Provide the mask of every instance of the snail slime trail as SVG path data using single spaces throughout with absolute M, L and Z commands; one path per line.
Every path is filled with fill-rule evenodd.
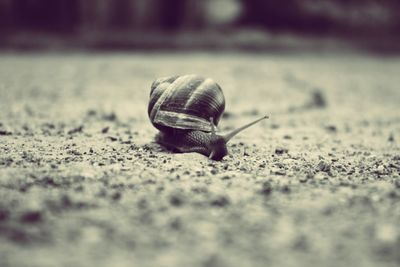
M 225 99 L 221 87 L 211 79 L 192 74 L 188 75 L 165 77 L 157 79 L 151 85 L 150 99 L 148 107 L 148 113 L 151 123 L 160 131 L 156 137 L 156 142 L 174 151 L 183 153 L 196 152 L 204 155 L 214 160 L 221 160 L 228 154 L 227 143 L 237 134 L 255 124 L 269 117 L 265 116 L 225 134 L 221 134 L 217 133 L 216 129 L 225 108 Z

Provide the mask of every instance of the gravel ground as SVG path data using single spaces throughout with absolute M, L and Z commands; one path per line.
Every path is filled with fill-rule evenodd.
M 355 54 L 210 54 L 206 53 L 140 54 L 0 54 L 0 266 L 284 266 L 399 266 L 400 262 L 400 122 L 399 57 L 384 57 Z M 156 77 L 187 73 L 195 73 L 211 77 L 222 86 L 226 99 L 226 112 L 219 126 L 221 130 L 231 129 L 267 113 L 271 118 L 237 136 L 229 145 L 230 155 L 218 163 L 198 154 L 172 154 L 154 143 L 155 130 L 147 119 L 147 103 L 151 83 Z

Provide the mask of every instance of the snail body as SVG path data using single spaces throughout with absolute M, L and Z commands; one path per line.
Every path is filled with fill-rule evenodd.
M 148 109 L 148 113 L 151 123 L 160 131 L 155 140 L 160 144 L 166 147 L 182 153 L 193 152 L 197 152 L 215 160 L 220 160 L 229 153 L 226 144 L 231 138 L 243 130 L 260 121 L 268 117 L 265 116 L 244 126 L 225 134 L 216 133 L 216 128 L 223 113 L 225 108 L 225 99 L 221 87 L 210 78 L 204 78 L 197 75 L 183 75 L 181 76 L 173 76 L 156 79 L 152 84 Z
M 183 131 L 177 132 L 174 134 L 159 133 L 156 138 L 156 141 L 160 144 L 172 150 L 183 153 L 187 153 L 194 152 L 202 154 L 215 160 L 221 160 L 228 153 L 226 143 L 221 136 L 197 130 L 187 130 Z

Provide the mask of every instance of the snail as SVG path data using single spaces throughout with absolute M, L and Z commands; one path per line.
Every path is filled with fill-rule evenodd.
M 179 76 L 164 77 L 157 79 L 151 85 L 150 99 L 148 107 L 148 113 L 151 123 L 160 131 L 156 137 L 156 142 L 165 147 L 181 153 L 196 152 L 204 155 L 214 160 L 220 160 L 228 154 L 227 143 L 236 135 L 245 129 L 269 117 L 265 116 L 243 126 L 224 134 L 217 133 L 217 126 L 225 108 L 225 99 L 221 87 L 210 78 L 206 78 L 196 75 L 183 75 Z

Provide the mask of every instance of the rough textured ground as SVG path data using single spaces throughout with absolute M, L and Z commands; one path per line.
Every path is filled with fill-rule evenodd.
M 399 58 L 361 55 L 313 55 L 177 54 L 0 54 L 0 266 L 282 266 L 398 266 L 400 262 L 400 121 Z M 196 73 L 212 77 L 219 82 L 225 93 L 227 104 L 226 112 L 219 129 L 227 130 L 268 113 L 272 118 L 240 135 L 229 145 L 230 155 L 221 162 L 215 162 L 197 154 L 171 154 L 152 142 L 156 131 L 148 121 L 146 112 L 150 83 L 157 77 L 181 73 Z

